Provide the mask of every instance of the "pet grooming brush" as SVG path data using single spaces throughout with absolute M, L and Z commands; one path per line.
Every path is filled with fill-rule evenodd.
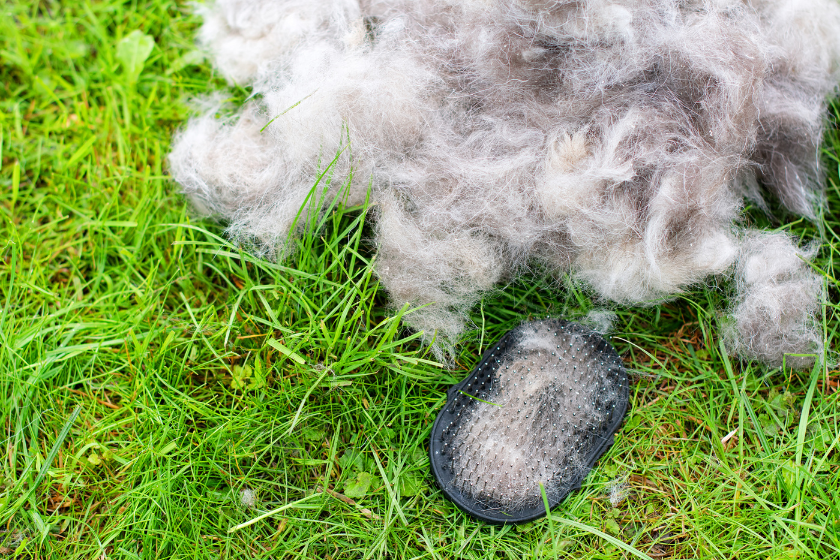
M 445 495 L 466 512 L 481 520 L 498 523 L 525 522 L 546 515 L 543 489 L 551 509 L 578 488 L 599 457 L 610 447 L 628 406 L 628 386 L 627 375 L 615 350 L 597 333 L 575 323 L 556 320 L 546 320 L 524 324 L 509 332 L 486 351 L 478 365 L 467 378 L 449 390 L 447 402 L 433 425 L 430 444 L 431 465 L 436 478 Z

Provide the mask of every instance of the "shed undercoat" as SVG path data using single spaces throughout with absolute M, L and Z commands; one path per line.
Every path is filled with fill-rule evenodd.
M 604 299 L 622 304 L 650 305 L 718 275 L 734 275 L 736 290 L 724 335 L 732 352 L 777 367 L 787 353 L 822 353 L 815 315 L 824 296 L 822 282 L 806 261 L 816 253 L 786 234 L 745 230 L 739 218 L 745 198 L 767 209 L 774 200 L 790 212 L 813 219 L 824 199 L 818 156 L 828 100 L 840 79 L 840 7 L 832 0 L 771 0 L 749 1 L 590 0 L 583 2 L 540 0 L 221 0 L 199 7 L 205 20 L 198 39 L 228 81 L 249 86 L 254 93 L 233 118 L 217 118 L 219 104 L 213 100 L 176 135 L 170 161 L 172 174 L 199 211 L 228 220 L 230 236 L 273 259 L 285 256 L 293 222 L 314 183 L 333 157 L 331 195 L 349 183 L 348 203 L 361 203 L 369 193 L 375 209 L 378 275 L 395 306 L 425 306 L 405 319 L 445 354 L 463 331 L 469 310 L 484 294 L 540 263 L 560 277 L 570 273 Z M 788 358 L 787 363 L 805 367 L 813 358 Z

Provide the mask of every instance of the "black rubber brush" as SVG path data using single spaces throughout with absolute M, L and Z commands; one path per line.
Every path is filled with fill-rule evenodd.
M 610 447 L 628 407 L 628 380 L 620 359 L 611 345 L 598 334 L 579 324 L 557 320 L 546 320 L 524 324 L 508 333 L 486 351 L 478 365 L 467 378 L 449 390 L 447 403 L 438 416 L 432 430 L 430 445 L 431 466 L 443 492 L 463 510 L 481 520 L 498 523 L 525 522 L 546 515 L 543 489 L 551 509 L 580 486 L 584 478 L 604 452 Z

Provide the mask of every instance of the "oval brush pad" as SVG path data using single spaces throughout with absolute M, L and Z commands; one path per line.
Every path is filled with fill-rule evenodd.
M 580 488 L 582 481 L 600 457 L 611 445 L 628 407 L 628 380 L 620 359 L 611 345 L 598 334 L 579 324 L 558 320 L 545 320 L 524 324 L 509 332 L 487 350 L 479 363 L 466 379 L 449 389 L 447 403 L 437 417 L 431 433 L 430 455 L 433 472 L 444 494 L 463 510 L 481 520 L 497 523 L 525 522 L 546 515 L 541 486 L 545 489 L 550 508 L 556 506 L 571 492 Z

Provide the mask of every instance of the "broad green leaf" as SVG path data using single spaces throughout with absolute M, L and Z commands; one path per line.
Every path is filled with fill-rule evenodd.
M 252 375 L 252 368 L 249 366 L 241 366 L 237 365 L 233 367 L 232 373 L 231 388 L 234 389 L 244 389 Z
M 118 43 L 116 51 L 116 56 L 122 65 L 124 73 L 129 83 L 135 82 L 142 71 L 145 63 L 154 47 L 155 43 L 153 38 L 136 29 L 126 36 Z
M 418 478 L 411 474 L 407 474 L 400 477 L 400 494 L 404 497 L 411 497 L 418 494 L 422 487 L 422 483 Z
M 615 536 L 620 535 L 621 531 L 620 527 L 615 519 L 611 518 L 607 518 L 604 525 L 607 532 Z
M 779 426 L 777 424 L 774 419 L 770 418 L 769 414 L 759 414 L 758 419 L 762 429 L 766 435 L 771 436 L 777 434 L 779 430 Z
M 630 418 L 626 425 L 624 429 L 625 431 L 629 431 L 635 428 L 640 425 L 641 421 L 641 416 L 635 415 Z
M 345 485 L 344 494 L 351 498 L 362 498 L 368 493 L 372 486 L 375 478 L 373 475 L 363 471 L 358 473 L 355 477 L 349 480 Z
M 357 471 L 363 470 L 364 464 L 363 458 L 359 452 L 353 449 L 347 449 L 339 460 L 339 465 L 343 471 L 350 469 Z
M 302 434 L 305 440 L 312 442 L 322 441 L 326 435 L 324 431 L 316 429 L 309 428 L 305 428 L 302 430 Z
M 807 428 L 807 437 L 812 439 L 814 450 L 821 453 L 826 451 L 829 447 L 834 439 L 834 435 L 830 430 L 819 424 L 813 424 Z

